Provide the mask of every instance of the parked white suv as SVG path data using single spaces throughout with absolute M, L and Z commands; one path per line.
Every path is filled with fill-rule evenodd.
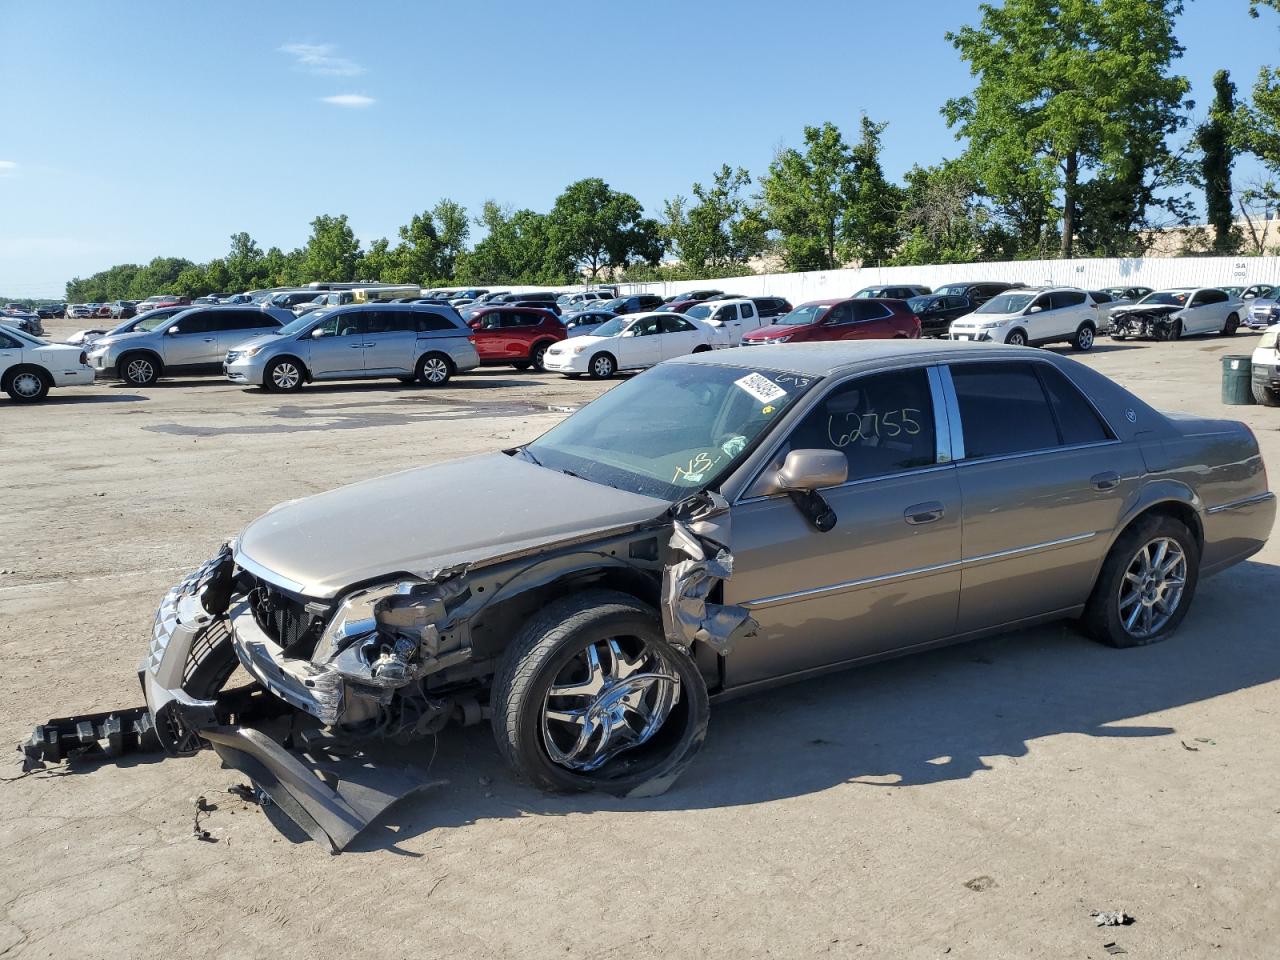
M 749 298 L 706 301 L 695 305 L 684 312 L 684 316 L 705 322 L 714 328 L 723 329 L 727 336 L 726 346 L 737 346 L 741 344 L 743 335 L 766 325 L 759 314 L 756 304 Z
M 1059 342 L 1068 342 L 1077 350 L 1087 351 L 1093 346 L 1098 328 L 1098 307 L 1087 292 L 1076 288 L 1025 288 L 1008 290 L 989 300 L 972 313 L 952 322 L 948 331 L 951 340 L 974 340 L 1021 345 L 1040 345 Z

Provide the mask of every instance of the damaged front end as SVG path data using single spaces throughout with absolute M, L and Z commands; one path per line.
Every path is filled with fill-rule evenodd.
M 703 493 L 677 504 L 666 515 L 594 535 L 512 554 L 499 561 L 391 577 L 325 598 L 306 596 L 299 585 L 265 569 L 230 542 L 165 595 L 156 614 L 148 648 L 138 670 L 147 706 L 129 710 L 50 720 L 21 747 L 32 763 L 160 749 L 175 757 L 211 746 L 226 765 L 244 773 L 312 838 L 339 852 L 392 803 L 432 783 L 403 746 L 435 734 L 451 721 L 467 725 L 487 719 L 489 683 L 511 635 L 551 597 L 600 583 L 627 584 L 660 606 L 666 640 L 688 652 L 700 644 L 716 662 L 757 627 L 744 608 L 722 604 L 723 583 L 732 573 L 728 504 L 718 494 Z M 252 681 L 241 686 L 231 682 L 238 668 Z
M 1110 336 L 1120 338 L 1129 337 L 1159 340 L 1175 339 L 1177 328 L 1177 314 L 1181 312 L 1181 307 L 1170 305 L 1133 308 L 1113 312 L 1110 318 L 1111 326 Z

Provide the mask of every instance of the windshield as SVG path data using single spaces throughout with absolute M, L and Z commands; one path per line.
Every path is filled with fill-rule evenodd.
M 625 306 L 626 298 L 615 298 L 602 305 L 603 309 L 616 312 Z
M 880 296 L 880 288 L 865 288 L 854 294 L 854 298 L 864 299 L 877 298 Z
M 1171 305 L 1180 306 L 1184 305 L 1188 296 L 1188 291 L 1163 291 L 1152 293 L 1142 299 L 1139 303 L 1150 304 Z
M 918 313 L 928 308 L 933 301 L 933 297 L 927 296 L 918 296 L 909 299 L 907 302 L 908 308 L 914 313 Z
M 593 333 L 594 336 L 607 337 L 615 336 L 621 333 L 632 321 L 628 318 L 617 317 L 607 321 L 599 326 Z
M 685 316 L 703 320 L 707 320 L 711 317 L 714 307 L 704 304 L 698 304 L 685 311 Z
M 1025 309 L 1035 297 L 1035 293 L 1007 293 L 994 297 L 974 312 L 978 314 L 1012 314 L 1019 313 Z
M 616 387 L 523 449 L 537 464 L 622 490 L 674 502 L 716 483 L 735 467 L 817 378 L 715 365 L 675 363 L 661 365 Z
M 829 305 L 819 304 L 808 304 L 798 307 L 787 314 L 774 320 L 776 325 L 807 325 L 819 322 L 829 309 Z
M 177 312 L 161 311 L 145 314 L 141 320 L 134 326 L 130 329 L 134 332 L 149 332 L 159 327 L 173 318 Z
M 284 326 L 276 330 L 271 330 L 266 332 L 286 336 L 302 333 L 309 327 L 321 320 L 333 312 L 328 309 L 319 309 L 308 311 Z

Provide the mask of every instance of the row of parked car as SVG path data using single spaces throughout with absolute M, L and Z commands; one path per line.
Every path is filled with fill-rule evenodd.
M 134 305 L 140 310 L 108 331 L 81 331 L 66 345 L 44 345 L 33 332 L 19 328 L 0 347 L 0 386 L 17 400 L 38 400 L 51 388 L 113 377 L 144 388 L 160 377 L 220 369 L 231 381 L 285 391 L 300 389 L 309 381 L 387 377 L 439 387 L 457 373 L 495 364 L 602 379 L 687 354 L 756 344 L 938 336 L 1022 345 L 1067 342 L 1079 350 L 1090 350 L 1098 334 L 1169 339 L 1204 333 L 1232 334 L 1241 324 L 1264 326 L 1280 318 L 1274 289 L 1266 286 L 1155 291 L 1139 287 L 1088 291 L 1067 287 L 1035 288 L 996 282 L 950 284 L 937 290 L 911 285 L 867 287 L 850 297 L 813 301 L 795 307 L 780 297 L 743 297 L 710 288 L 663 299 L 647 293 L 604 299 L 609 290 L 569 294 L 466 291 L 470 303 L 455 304 L 446 291 L 416 291 L 423 296 L 387 297 L 406 288 L 391 287 L 254 291 L 213 303 L 182 303 L 161 296 Z

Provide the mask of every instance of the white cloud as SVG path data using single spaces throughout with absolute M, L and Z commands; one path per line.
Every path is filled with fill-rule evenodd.
M 322 102 L 332 105 L 351 108 L 366 108 L 377 102 L 374 98 L 358 94 L 341 94 L 320 98 Z
M 5 177 L 10 175 L 18 168 L 18 164 L 14 161 L 6 160 L 0 160 L 0 178 Z
M 296 66 L 316 75 L 335 76 L 356 76 L 365 72 L 365 68 L 348 58 L 335 56 L 336 48 L 333 44 L 318 44 L 290 43 L 282 46 L 278 50 L 295 58 Z

